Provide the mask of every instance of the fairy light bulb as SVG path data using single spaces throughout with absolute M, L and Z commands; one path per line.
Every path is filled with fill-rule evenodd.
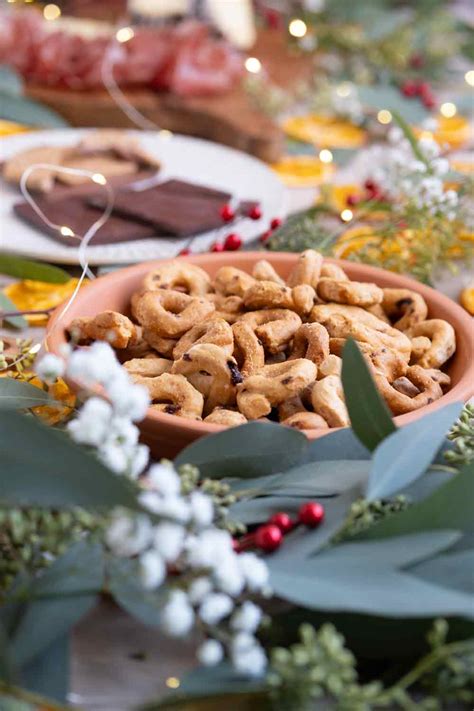
M 324 163 L 328 164 L 332 162 L 333 160 L 333 155 L 331 151 L 327 149 L 322 149 L 319 154 L 319 159 Z
M 67 226 L 61 226 L 59 230 L 61 235 L 65 237 L 74 237 L 75 235 L 75 233 Z
M 293 19 L 289 24 L 288 30 L 291 35 L 296 38 L 301 38 L 305 36 L 307 32 L 307 26 L 305 22 L 300 19 Z
M 455 116 L 457 112 L 457 108 L 455 104 L 451 102 L 444 102 L 440 107 L 440 112 L 443 117 L 447 118 L 451 118 Z
M 107 182 L 105 176 L 99 173 L 96 173 L 91 176 L 91 180 L 97 184 L 100 185 L 105 185 Z
M 59 6 L 55 4 L 51 3 L 46 5 L 43 9 L 43 15 L 45 20 L 49 21 L 53 21 L 57 19 L 61 16 L 61 10 Z
M 167 687 L 171 689 L 175 689 L 179 688 L 180 684 L 180 680 L 176 677 L 171 676 L 167 678 L 165 683 Z
M 465 73 L 464 78 L 466 82 L 469 86 L 474 86 L 474 70 L 470 70 Z
M 38 344 L 34 344 L 28 351 L 28 354 L 32 354 L 33 355 L 37 354 L 40 350 L 42 346 L 42 344 L 40 343 L 36 343 Z
M 336 89 L 336 94 L 341 97 L 347 97 L 351 94 L 352 90 L 352 85 L 348 82 L 342 82 Z
M 344 209 L 340 214 L 340 217 L 343 222 L 349 222 L 353 219 L 353 214 L 352 210 L 348 209 Z
M 117 31 L 115 36 L 117 41 L 121 43 L 125 43 L 131 40 L 135 35 L 133 28 L 128 26 L 121 28 Z
M 262 67 L 261 63 L 259 59 L 255 57 L 248 57 L 245 62 L 245 66 L 246 70 L 250 73 L 256 74 L 260 72 L 262 68 Z
M 392 115 L 390 111 L 385 109 L 383 109 L 378 112 L 377 116 L 377 120 L 383 125 L 385 125 L 389 124 L 392 120 Z

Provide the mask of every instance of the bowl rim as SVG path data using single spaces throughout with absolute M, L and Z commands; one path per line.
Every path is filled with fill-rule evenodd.
M 469 347 L 469 362 L 459 381 L 439 399 L 428 405 L 406 414 L 393 417 L 395 424 L 401 426 L 453 402 L 465 402 L 474 395 L 474 319 L 457 303 L 439 291 L 410 277 L 377 267 L 347 260 L 325 257 L 325 261 L 339 266 L 350 272 L 355 268 L 364 270 L 364 281 L 372 281 L 377 284 L 379 280 L 384 280 L 388 277 L 396 283 L 393 288 L 406 288 L 420 293 L 428 303 L 441 302 L 448 310 L 455 313 L 458 324 L 455 329 L 457 341 L 461 331 L 468 335 Z M 218 267 L 231 265 L 240 268 L 243 262 L 254 262 L 265 258 L 275 267 L 297 261 L 300 253 L 259 251 L 208 253 L 167 258 L 138 263 L 124 268 L 120 268 L 98 278 L 83 288 L 87 290 L 97 288 L 98 283 L 102 289 L 109 283 L 114 284 L 122 275 L 131 276 L 150 270 L 178 258 L 184 263 L 196 264 L 198 266 L 207 265 L 210 260 Z M 175 416 L 148 408 L 145 418 L 139 424 L 145 429 L 160 425 L 173 428 L 177 435 L 189 435 L 191 431 L 196 435 L 195 439 L 229 429 L 229 427 Z M 58 354 L 60 345 L 66 342 L 63 329 L 57 327 L 64 305 L 60 304 L 54 311 L 47 324 L 45 339 L 45 350 Z M 329 428 L 325 430 L 317 429 L 302 430 L 310 440 L 346 428 Z M 80 299 L 81 291 L 76 298 Z

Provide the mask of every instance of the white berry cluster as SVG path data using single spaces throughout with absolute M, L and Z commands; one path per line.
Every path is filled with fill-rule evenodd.
M 140 496 L 140 503 L 156 518 L 157 523 L 145 515 L 132 516 L 125 512 L 117 512 L 106 536 L 107 544 L 115 555 L 138 557 L 143 585 L 149 589 L 157 589 L 166 580 L 168 570 L 172 569 L 175 575 L 166 582 L 177 581 L 175 586 L 169 593 L 160 615 L 161 628 L 166 634 L 179 637 L 187 635 L 196 624 L 210 637 L 198 648 L 198 658 L 205 666 L 219 663 L 227 652 L 237 670 L 248 675 L 260 675 L 266 667 L 266 655 L 254 635 L 261 622 L 262 612 L 259 606 L 244 597 L 266 592 L 268 585 L 268 570 L 266 564 L 254 553 L 236 554 L 230 534 L 214 525 L 215 514 L 214 505 L 210 497 L 197 490 L 183 496 L 180 478 L 170 463 L 153 464 L 143 481 L 145 489 Z
M 230 533 L 215 526 L 217 514 L 212 498 L 197 489 L 185 494 L 181 490 L 181 479 L 171 463 L 152 464 L 138 482 L 142 490 L 138 499 L 147 513 L 136 514 L 125 510 L 115 510 L 105 536 L 106 543 L 114 555 L 137 559 L 143 587 L 155 591 L 166 581 L 171 590 L 161 610 L 160 619 L 163 632 L 173 636 L 185 636 L 197 625 L 208 637 L 197 650 L 201 664 L 216 665 L 227 653 L 238 672 L 248 675 L 262 675 L 267 665 L 266 654 L 254 635 L 262 620 L 262 610 L 248 598 L 260 594 L 268 594 L 268 568 L 263 560 L 251 552 L 236 554 Z M 144 417 L 149 401 L 147 392 L 143 387 L 133 384 L 108 344 L 97 342 L 87 349 L 64 349 L 64 360 L 52 354 L 43 357 L 36 369 L 41 380 L 52 383 L 61 375 L 80 384 L 86 393 L 100 385 L 103 392 L 90 396 L 67 426 L 68 432 L 77 443 L 94 447 L 101 461 L 113 471 L 136 479 L 149 464 L 149 449 L 138 443 L 139 430 L 134 423 Z
M 444 182 L 449 171 L 449 161 L 441 156 L 440 148 L 434 139 L 428 136 L 423 136 L 416 142 L 423 160 L 416 156 L 412 146 L 399 127 L 393 127 L 389 133 L 389 146 L 374 146 L 369 152 L 366 163 L 370 166 L 370 175 L 381 188 L 385 194 L 396 202 L 404 203 L 411 202 L 417 210 L 427 210 L 431 216 L 442 215 L 452 222 L 457 216 L 458 196 L 454 190 L 445 190 Z
M 75 418 L 68 423 L 67 428 L 70 435 L 77 443 L 94 447 L 101 461 L 113 471 L 119 474 L 126 474 L 135 478 L 144 470 L 149 458 L 148 448 L 138 442 L 139 431 L 134 423 L 144 418 L 149 402 L 148 391 L 142 386 L 133 384 L 127 372 L 122 368 L 110 346 L 106 343 L 96 342 L 88 348 L 73 351 L 68 347 L 64 348 L 64 359 L 52 354 L 45 355 L 39 362 L 36 368 L 37 375 L 46 382 L 50 383 L 62 376 L 74 381 L 81 386 L 88 397 Z M 90 394 L 91 389 L 101 386 L 103 396 Z

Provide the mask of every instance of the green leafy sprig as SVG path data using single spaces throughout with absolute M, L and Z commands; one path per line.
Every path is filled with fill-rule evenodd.
M 465 406 L 458 420 L 453 426 L 448 434 L 448 439 L 454 443 L 453 449 L 446 451 L 445 456 L 446 461 L 458 468 L 460 468 L 474 460 L 474 405 L 468 403 Z

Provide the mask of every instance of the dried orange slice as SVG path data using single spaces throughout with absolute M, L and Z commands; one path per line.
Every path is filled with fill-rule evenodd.
M 13 283 L 4 288 L 4 292 L 20 311 L 49 309 L 57 306 L 67 299 L 72 294 L 78 283 L 78 279 L 74 278 L 63 284 L 52 284 L 30 280 L 26 280 Z M 48 320 L 48 315 L 39 315 L 25 316 L 31 325 L 38 326 L 44 326 Z
M 286 134 L 292 138 L 312 144 L 319 147 L 338 148 L 357 148 L 361 146 L 366 142 L 367 136 L 366 132 L 362 129 L 347 121 L 339 120 L 313 114 L 309 114 L 304 116 L 297 116 L 287 119 L 283 124 L 283 128 Z
M 470 314 L 474 316 L 474 285 L 465 288 L 461 291 L 459 299 L 461 304 Z
M 291 187 L 316 187 L 333 175 L 335 170 L 334 166 L 322 163 L 317 156 L 289 156 L 276 163 L 272 164 L 272 168 L 278 175 L 284 184 Z

